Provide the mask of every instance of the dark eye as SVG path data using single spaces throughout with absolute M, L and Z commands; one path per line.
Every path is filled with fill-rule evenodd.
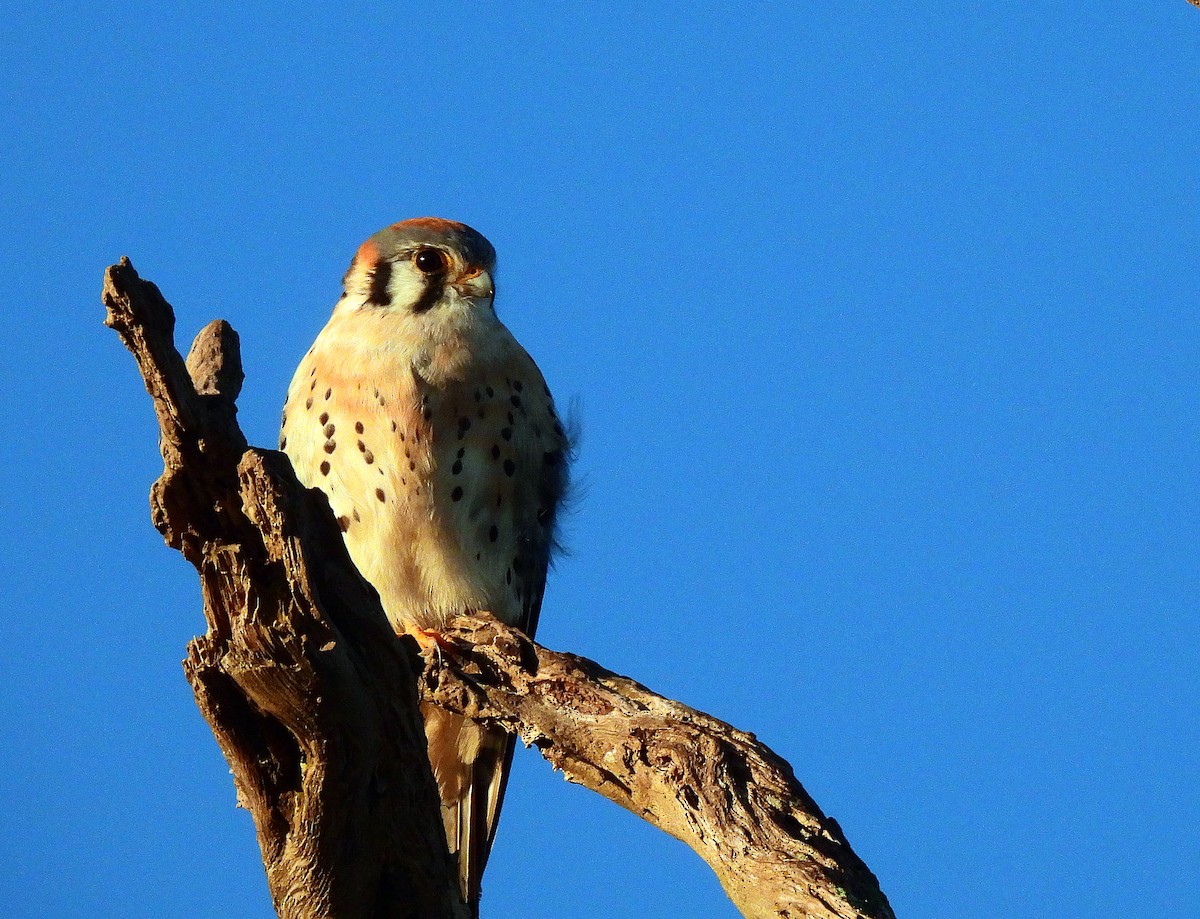
M 445 270 L 448 266 L 448 258 L 443 251 L 433 248 L 421 248 L 413 255 L 413 261 L 418 270 L 426 274 L 434 274 Z

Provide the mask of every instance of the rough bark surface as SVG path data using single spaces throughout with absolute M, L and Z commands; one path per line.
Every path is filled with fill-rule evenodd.
M 222 320 L 210 324 L 199 335 L 185 364 L 173 344 L 174 314 L 154 285 L 139 278 L 127 259 L 107 270 L 103 295 L 108 320 L 136 358 L 159 419 L 164 471 L 150 493 L 153 524 L 199 571 L 208 632 L 190 642 L 184 667 L 198 704 L 231 768 L 241 803 L 253 816 L 275 910 L 284 918 L 361 917 L 384 919 L 461 919 L 469 914 L 457 893 L 456 873 L 447 851 L 416 698 L 419 663 L 411 647 L 391 633 L 374 591 L 362 580 L 346 554 L 327 502 L 317 493 L 303 490 L 282 453 L 248 448 L 234 416 L 242 377 L 236 333 Z
M 159 292 L 124 259 L 105 276 L 106 321 L 135 356 L 159 419 L 164 472 L 150 493 L 154 525 L 199 571 L 209 631 L 190 643 L 184 672 L 231 768 L 240 800 L 254 819 L 275 909 L 285 919 L 344 917 L 458 919 L 467 915 L 446 847 L 418 709 L 418 697 L 516 732 L 573 781 L 591 788 L 687 843 L 709 863 L 743 916 L 894 919 L 875 878 L 795 779 L 789 766 L 753 737 L 576 656 L 548 651 L 489 617 L 463 617 L 454 623 L 443 647 L 420 664 L 410 642 L 391 633 L 375 593 L 350 563 L 328 504 L 318 492 L 302 489 L 283 454 L 249 447 L 236 422 L 235 401 L 243 381 L 236 332 L 220 319 L 200 332 L 185 364 L 173 344 L 174 314 Z
M 750 734 L 656 693 L 585 658 L 544 648 L 490 616 L 457 618 L 437 653 L 427 652 L 422 695 L 441 707 L 502 726 L 536 748 L 571 781 L 586 786 L 686 843 L 708 863 L 743 916 L 825 919 L 885 919 L 894 915 L 873 874 L 851 849 L 836 821 L 826 817 L 797 781 L 789 765 Z

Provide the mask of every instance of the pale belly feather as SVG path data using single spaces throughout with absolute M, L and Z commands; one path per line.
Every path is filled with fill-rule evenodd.
M 385 611 L 395 627 L 437 628 L 466 610 L 488 610 L 507 622 L 523 625 L 540 601 L 549 551 L 557 479 L 553 467 L 565 459 L 566 442 L 540 371 L 510 335 L 508 349 L 493 349 L 480 360 L 464 362 L 455 376 L 432 383 L 419 374 L 401 351 L 385 350 L 346 361 L 344 337 L 323 335 L 297 370 L 286 404 L 281 442 L 304 485 L 324 491 L 343 531 L 349 553 L 362 574 L 378 591 Z

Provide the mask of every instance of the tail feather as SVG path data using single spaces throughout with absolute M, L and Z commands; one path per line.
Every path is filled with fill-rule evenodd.
M 424 713 L 431 763 L 442 799 L 443 818 L 449 851 L 457 857 L 460 889 L 465 901 L 477 917 L 482 877 L 495 836 L 514 749 L 514 738 L 499 730 L 485 728 L 478 724 L 433 707 L 426 707 Z

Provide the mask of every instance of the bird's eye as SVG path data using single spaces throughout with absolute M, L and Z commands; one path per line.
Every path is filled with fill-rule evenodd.
M 413 261 L 418 270 L 426 274 L 435 274 L 445 270 L 448 266 L 448 257 L 443 251 L 435 248 L 427 247 L 417 250 L 413 257 Z

